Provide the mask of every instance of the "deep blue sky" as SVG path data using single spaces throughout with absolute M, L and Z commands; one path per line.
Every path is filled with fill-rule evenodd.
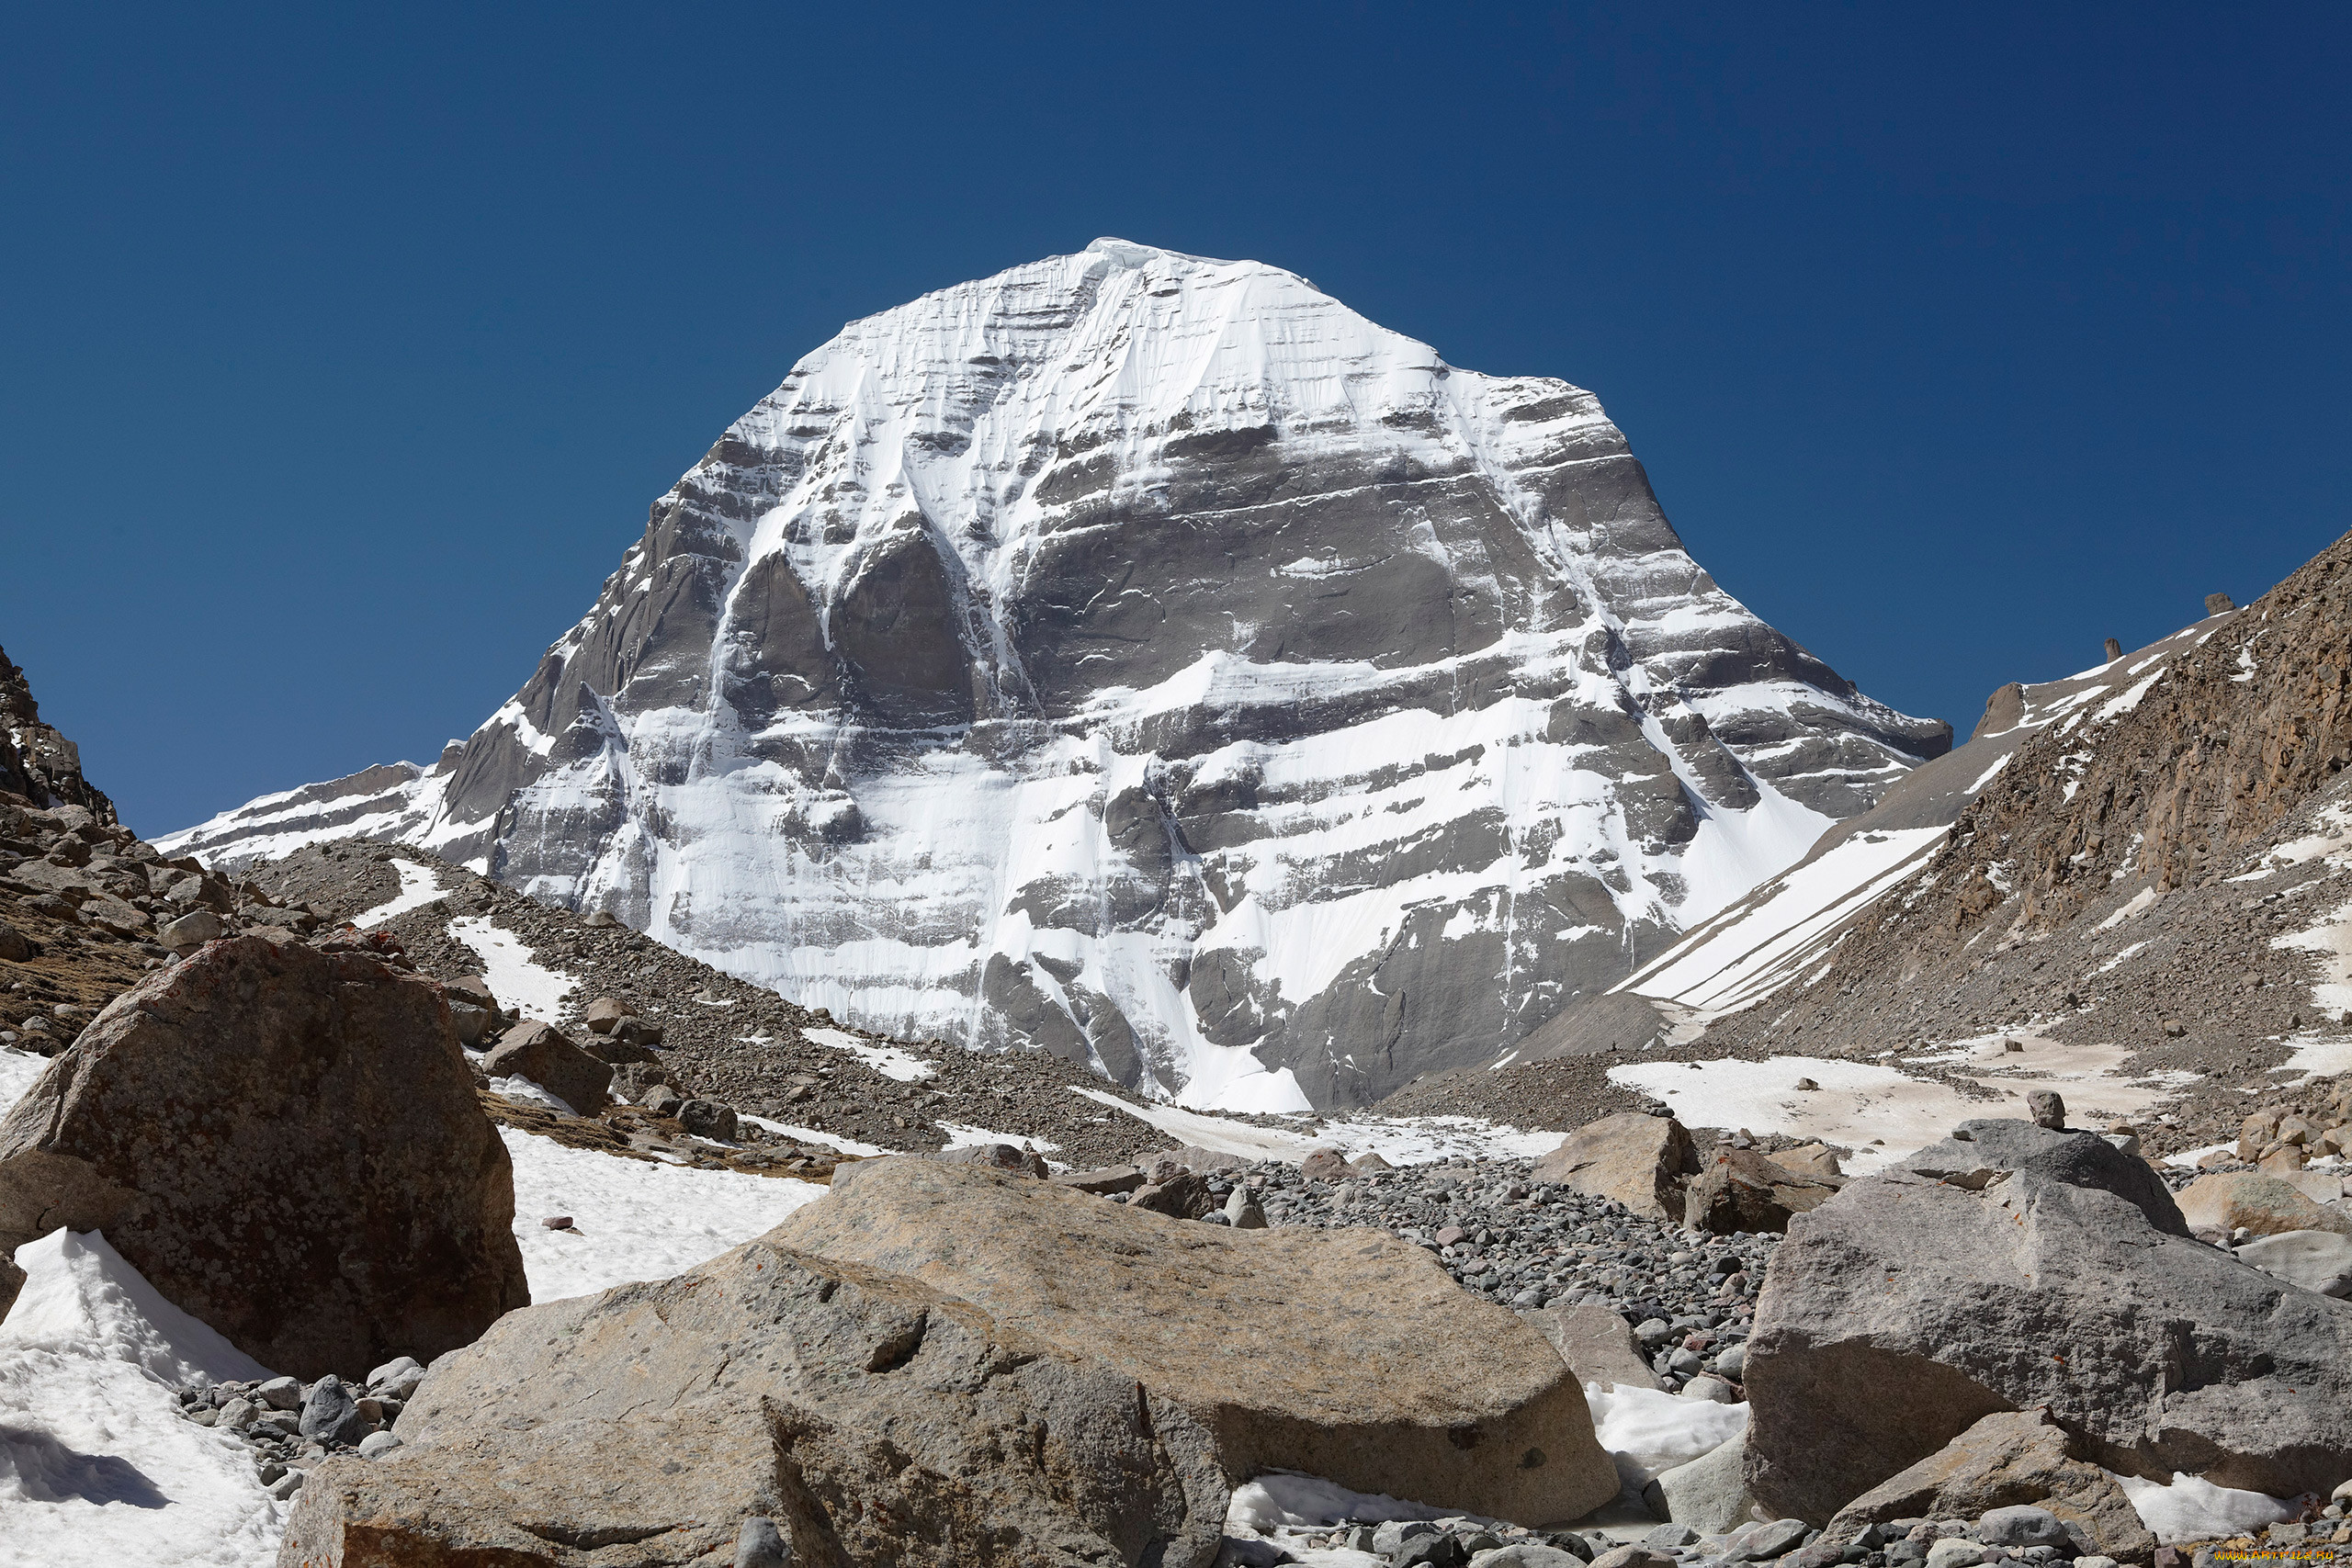
M 591 600 L 670 480 L 841 321 L 1104 234 L 1285 266 L 1466 368 L 1561 376 L 1596 389 L 1631 439 L 1694 555 L 1729 589 L 1882 699 L 1969 728 L 1992 686 L 2082 668 L 2109 633 L 2136 645 L 2195 617 L 2207 590 L 2253 596 L 2352 525 L 2346 349 L 2352 273 L 2352 7 L 2120 6 L 1523 8 L 1432 6 L 448 7 L 12 7 L 0 35 L 0 640 L 135 827 L 161 832 L 254 795 L 401 755 L 424 761 L 495 708 Z

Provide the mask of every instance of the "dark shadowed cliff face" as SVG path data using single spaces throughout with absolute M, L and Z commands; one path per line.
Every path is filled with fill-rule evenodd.
M 898 1035 L 1035 1044 L 1193 1101 L 1267 1109 L 1367 1100 L 1430 1067 L 1493 1060 L 1579 992 L 1606 984 L 1949 744 L 1949 729 L 1878 705 L 1720 591 L 1682 549 L 1623 438 L 1590 394 L 1558 381 L 1463 373 L 1282 271 L 1104 242 L 857 321 L 803 362 L 664 497 L 598 602 L 492 720 L 436 763 L 257 801 L 173 840 L 216 860 L 244 861 L 352 831 L 420 843 L 560 902 L 601 908 L 718 964 Z
M 83 777 L 77 746 L 42 721 L 24 672 L 0 651 L 0 792 L 26 797 L 38 807 L 75 806 L 87 809 L 99 823 L 112 824 L 118 819 L 111 801 Z

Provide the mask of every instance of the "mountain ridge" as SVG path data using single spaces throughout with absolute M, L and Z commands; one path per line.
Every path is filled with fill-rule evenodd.
M 662 498 L 590 613 L 555 643 L 517 694 L 427 770 L 403 763 L 267 797 L 164 840 L 231 865 L 345 834 L 414 844 L 568 907 L 600 909 L 718 965 L 884 1032 L 986 1046 L 1036 1043 L 1134 1087 L 1247 1110 L 1364 1101 L 1430 1067 L 1490 1060 L 1574 998 L 1612 982 L 1949 745 L 1949 728 L 1877 705 L 1723 592 L 1682 549 L 1623 436 L 1589 392 L 1559 380 L 1463 372 L 1280 270 L 1106 241 L 865 317 L 807 357 Z

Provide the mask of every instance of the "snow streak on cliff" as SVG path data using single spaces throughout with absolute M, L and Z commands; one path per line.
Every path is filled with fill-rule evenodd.
M 1622 437 L 1590 394 L 1558 380 L 1469 374 L 1280 270 L 1106 241 L 859 321 L 805 359 L 662 499 L 599 600 L 514 698 L 428 771 L 403 764 L 254 802 L 172 840 L 232 863 L 356 830 L 471 860 L 530 893 L 615 914 L 700 957 L 878 1031 L 989 1046 L 1032 1043 L 1193 1103 L 1267 1110 L 1368 1100 L 1430 1068 L 1491 1060 L 1574 998 L 1611 985 L 1948 745 L 1949 729 L 1881 706 L 1723 592 L 1683 550 Z

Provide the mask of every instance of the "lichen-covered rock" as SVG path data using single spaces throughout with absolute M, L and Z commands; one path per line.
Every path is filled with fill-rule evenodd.
M 306 1377 L 412 1354 L 424 1360 L 472 1340 L 501 1314 L 529 1301 L 521 1258 L 512 1234 L 513 1176 L 504 1146 L 481 1108 L 439 990 L 361 953 L 326 953 L 245 936 L 217 942 L 119 996 L 85 1030 L 0 1122 L 0 1254 L 58 1227 L 99 1231 L 161 1292 L 268 1367 Z
M 1040 1341 L 910 1279 L 753 1242 L 669 1281 L 628 1285 L 506 1315 L 477 1344 L 435 1363 L 394 1427 L 402 1446 L 378 1461 L 332 1461 L 311 1472 L 288 1526 L 279 1568 L 462 1563 L 644 1568 L 729 1562 L 745 1518 L 776 1520 L 798 1563 L 855 1568 L 1207 1568 L 1221 1539 L 1227 1497 L 1210 1435 L 1185 1413 L 1095 1356 Z
M 1507 1310 L 1464 1294 L 1426 1253 L 1381 1232 L 1288 1227 L 1240 1231 L 1191 1223 L 978 1167 L 894 1156 L 843 1168 L 827 1197 L 798 1211 L 767 1241 L 909 1273 L 1048 1342 L 1103 1358 L 1154 1395 L 1187 1408 L 1213 1433 L 1235 1483 L 1275 1468 L 1322 1475 L 1351 1488 L 1534 1523 L 1578 1517 L 1617 1493 L 1620 1480 L 1597 1439 L 1577 1378 L 1539 1335 Z

